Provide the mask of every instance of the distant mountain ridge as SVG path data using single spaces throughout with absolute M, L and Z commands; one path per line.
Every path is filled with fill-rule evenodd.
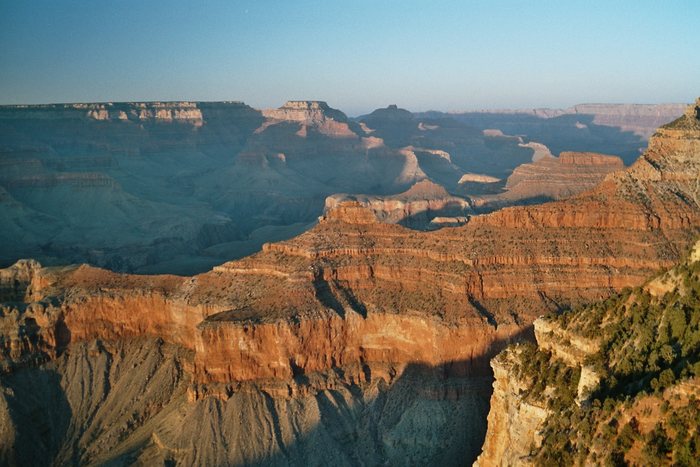
M 529 139 L 546 145 L 555 155 L 563 151 L 596 152 L 614 154 L 622 157 L 626 164 L 630 164 L 637 158 L 645 144 L 658 127 L 682 115 L 687 104 L 579 104 L 566 109 L 526 109 L 478 110 L 458 112 L 424 112 L 415 114 L 419 118 L 438 118 L 449 116 L 481 130 L 498 129 L 509 135 L 526 135 Z

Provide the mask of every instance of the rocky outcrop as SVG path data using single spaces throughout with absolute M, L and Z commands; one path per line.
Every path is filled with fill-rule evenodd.
M 508 179 L 505 186 L 505 192 L 492 196 L 486 196 L 478 198 L 475 203 L 481 207 L 487 206 L 493 207 L 526 202 L 534 200 L 554 200 L 563 199 L 573 195 L 578 194 L 593 188 L 604 179 L 607 174 L 624 168 L 622 160 L 617 157 L 593 153 L 564 152 L 558 157 L 543 157 L 532 163 L 524 164 L 516 168 Z
M 491 361 L 495 379 L 491 398 L 487 433 L 481 453 L 474 466 L 519 466 L 536 465 L 535 454 L 542 444 L 543 438 L 542 429 L 548 417 L 557 415 L 551 408 L 550 399 L 554 397 L 554 388 L 546 385 L 532 392 L 534 384 L 532 376 L 525 374 L 521 369 L 531 354 L 526 355 L 521 345 L 508 348 Z M 588 339 L 565 330 L 552 321 L 540 318 L 533 323 L 538 351 L 550 353 L 551 358 L 562 360 L 568 366 L 577 368 L 580 375 L 577 380 L 576 401 L 579 405 L 587 402 L 590 396 L 598 387 L 600 375 L 592 365 L 585 364 L 586 358 L 599 351 L 599 342 L 593 339 Z
M 491 397 L 488 421 L 488 430 L 481 453 L 474 464 L 479 467 L 512 466 L 523 466 L 535 464 L 530 457 L 531 451 L 541 446 L 541 436 L 539 432 L 543 423 L 550 412 L 547 408 L 544 400 L 538 401 L 527 400 L 523 395 L 524 389 L 528 388 L 528 381 L 522 380 L 515 374 L 514 364 L 519 358 L 519 351 L 510 349 L 498 355 L 491 363 L 494 374 L 493 392 Z
M 487 184 L 496 183 L 500 181 L 500 179 L 486 175 L 478 174 L 473 174 L 469 173 L 461 176 L 458 182 L 459 184 L 468 183 L 480 183 Z
M 196 102 L 151 102 L 113 103 L 55 104 L 28 106 L 23 105 L 5 106 L 0 107 L 0 120 L 18 118 L 36 120 L 87 119 L 99 121 L 172 122 L 181 122 L 200 127 L 203 123 L 203 116 L 201 110 Z
M 321 124 L 328 119 L 333 119 L 341 123 L 347 122 L 347 117 L 340 111 L 336 109 L 332 109 L 326 102 L 320 101 L 287 101 L 283 106 L 277 109 L 268 109 L 263 111 L 264 116 L 272 119 L 305 122 L 316 124 Z
M 426 229 L 435 217 L 464 217 L 471 212 L 469 202 L 462 198 L 450 195 L 443 187 L 428 180 L 423 180 L 415 184 L 405 192 L 395 195 L 383 197 L 377 196 L 339 194 L 326 198 L 324 211 L 329 212 L 338 209 L 341 205 L 350 201 L 354 201 L 374 213 L 375 218 L 382 222 L 397 223 L 410 227 Z
M 347 224 L 374 224 L 378 222 L 376 214 L 369 209 L 368 210 L 366 205 L 359 201 L 344 198 L 345 195 L 339 195 L 338 198 L 330 197 L 326 199 L 326 213 L 320 219 L 321 222 L 331 222 L 335 221 Z
M 531 141 L 526 143 L 522 142 L 518 143 L 520 147 L 528 148 L 533 151 L 532 161 L 535 162 L 539 161 L 541 159 L 546 158 L 553 157 L 548 147 L 541 143 Z M 523 139 L 519 138 L 521 140 Z
M 298 133 L 301 136 L 306 136 L 309 127 L 316 129 L 323 134 L 335 137 L 357 138 L 358 134 L 353 131 L 348 124 L 348 120 L 344 113 L 336 109 L 330 108 L 326 102 L 318 101 L 287 101 L 282 107 L 275 109 L 267 109 L 262 111 L 263 116 L 274 121 L 284 121 L 297 122 L 302 124 L 301 128 Z
M 698 394 L 697 377 L 700 373 L 698 358 L 697 296 L 695 292 L 700 285 L 699 240 L 681 263 L 646 284 L 601 303 L 536 320 L 534 324 L 537 345 L 534 350 L 524 346 L 509 347 L 492 361 L 495 377 L 487 437 L 477 465 L 537 465 L 557 459 L 565 464 L 576 458 L 582 463 L 599 463 L 605 459 L 618 459 L 631 463 L 672 463 L 694 456 L 680 447 L 688 432 L 679 428 L 700 411 L 700 406 L 691 400 Z M 659 440 L 667 439 L 667 448 L 657 451 L 654 447 Z M 528 408 L 534 403 L 549 409 L 534 413 Z M 659 283 L 665 284 L 665 292 L 659 295 L 656 291 Z M 509 411 L 511 405 L 522 409 Z M 676 440 L 671 449 L 671 436 Z M 562 437 L 563 426 L 567 434 Z
M 551 353 L 556 358 L 563 360 L 568 366 L 583 366 L 586 358 L 587 357 L 594 354 L 600 349 L 600 341 L 592 338 L 587 338 L 573 334 L 560 327 L 557 323 L 547 319 L 539 318 L 533 324 L 538 347 Z

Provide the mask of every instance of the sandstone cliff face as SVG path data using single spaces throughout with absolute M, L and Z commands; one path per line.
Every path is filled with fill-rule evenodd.
M 542 432 L 547 417 L 559 415 L 549 407 L 550 399 L 554 398 L 554 388 L 548 385 L 538 388 L 537 393 L 531 393 L 534 384 L 532 376 L 525 376 L 516 368 L 524 363 L 525 359 L 523 347 L 509 347 L 491 361 L 491 365 L 494 371 L 494 381 L 488 420 L 488 430 L 481 453 L 474 465 L 481 466 L 520 466 L 537 465 L 535 455 L 542 444 L 543 437 Z M 540 351 L 550 353 L 552 358 L 561 360 L 571 367 L 576 367 L 578 371 L 576 403 L 581 404 L 587 402 L 589 396 L 598 386 L 600 376 L 592 367 L 584 363 L 587 357 L 596 353 L 599 349 L 599 342 L 569 332 L 550 320 L 540 318 L 534 321 L 534 330 L 537 346 Z
M 506 186 L 509 196 L 528 197 L 545 197 L 555 199 L 559 199 L 583 192 L 594 187 L 609 173 L 624 168 L 622 160 L 616 157 L 592 153 L 584 153 L 564 152 L 557 158 L 543 158 L 532 164 L 528 164 L 518 167 L 508 179 Z
M 0 461 L 3 465 L 96 464 L 251 465 L 297 465 L 420 464 L 463 465 L 462 459 L 475 457 L 483 433 L 488 383 L 487 378 L 445 378 L 440 373 L 427 368 L 383 369 L 379 367 L 311 374 L 291 381 L 261 381 L 241 384 L 220 396 L 189 400 L 191 352 L 155 339 L 136 339 L 114 343 L 101 341 L 72 345 L 58 360 L 36 367 L 18 370 L 0 380 Z
M 493 209 L 499 206 L 543 200 L 559 200 L 581 193 L 593 188 L 604 179 L 606 175 L 612 172 L 623 169 L 624 165 L 621 158 L 594 153 L 562 152 L 559 157 L 543 157 L 532 163 L 524 164 L 516 168 L 507 180 L 505 187 L 505 192 L 497 195 L 480 197 L 475 200 L 475 204 L 481 207 L 488 206 Z
M 479 467 L 502 466 L 520 466 L 533 465 L 534 461 L 530 457 L 531 449 L 539 447 L 541 440 L 539 432 L 542 424 L 549 413 L 544 402 L 536 403 L 532 401 L 526 401 L 521 392 L 527 387 L 528 382 L 519 380 L 513 373 L 513 361 L 519 357 L 516 350 L 506 350 L 491 361 L 494 374 L 493 392 L 491 397 L 488 421 L 488 430 L 481 453 L 474 464 Z
M 517 326 L 503 326 L 498 329 L 473 327 L 456 328 L 443 323 L 436 317 L 422 315 L 401 315 L 389 310 L 366 310 L 350 289 L 342 287 L 343 275 L 336 279 L 315 275 L 311 278 L 298 272 L 296 277 L 268 268 L 232 270 L 226 268 L 192 279 L 169 276 L 142 278 L 111 273 L 84 266 L 57 270 L 42 269 L 34 263 L 21 263 L 3 272 L 3 291 L 8 298 L 3 308 L 3 363 L 6 368 L 54 357 L 71 343 L 98 339 L 111 340 L 144 336 L 157 337 L 194 351 L 194 379 L 201 384 L 270 379 L 288 380 L 295 376 L 349 365 L 379 363 L 440 365 L 447 364 L 451 373 L 484 375 L 489 355 L 520 331 Z M 288 298 L 284 303 L 267 294 L 274 289 Z M 258 285 L 241 290 L 241 284 Z M 347 271 L 345 279 L 358 272 Z M 290 308 L 300 311 L 290 316 Z
M 302 125 L 298 133 L 301 136 L 306 136 L 309 127 L 315 128 L 323 134 L 335 137 L 358 138 L 358 134 L 353 131 L 348 124 L 348 119 L 341 111 L 330 108 L 326 102 L 318 101 L 288 101 L 281 107 L 277 109 L 267 109 L 262 111 L 263 116 L 272 120 L 298 122 Z

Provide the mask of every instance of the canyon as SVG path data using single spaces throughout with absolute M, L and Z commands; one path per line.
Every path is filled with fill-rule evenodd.
M 399 195 L 424 179 L 442 186 L 450 196 L 434 202 L 468 204 L 475 195 L 500 193 L 515 168 L 533 160 L 542 131 L 512 128 L 504 120 L 501 133 L 482 130 L 499 126 L 498 114 L 483 113 L 473 124 L 461 122 L 458 115 L 425 116 L 392 106 L 355 119 L 321 101 L 290 101 L 276 109 L 256 110 L 241 102 L 189 102 L 183 101 L 0 106 L 0 216 L 4 222 L 0 234 L 0 266 L 8 266 L 21 258 L 33 257 L 46 265 L 85 263 L 122 272 L 196 275 L 224 262 L 258 252 L 264 243 L 288 239 L 310 228 L 323 213 L 326 198 L 343 193 L 383 198 Z M 647 143 L 644 137 L 627 133 L 611 119 L 571 133 L 555 126 L 559 139 L 551 148 L 555 157 L 560 150 L 599 151 L 601 147 L 630 161 L 626 154 L 636 154 Z M 465 211 L 442 213 L 434 210 L 411 227 L 431 228 L 462 223 Z M 647 112 L 615 107 L 627 125 L 647 125 Z M 663 117 L 673 110 L 661 106 L 655 111 Z M 438 220 L 429 226 L 433 217 L 458 218 L 447 221 Z
M 332 186 L 352 194 L 321 199 L 312 227 L 292 239 L 263 243 L 261 251 L 192 276 L 124 274 L 88 265 L 49 265 L 26 259 L 0 271 L 0 390 L 2 460 L 6 463 L 69 463 L 284 464 L 437 463 L 454 466 L 477 458 L 484 438 L 491 380 L 490 360 L 511 342 L 532 339 L 532 323 L 539 315 L 606 298 L 621 289 L 640 285 L 660 269 L 674 266 L 700 233 L 700 101 L 652 136 L 646 152 L 627 169 L 617 159 L 591 154 L 560 154 L 557 164 L 573 162 L 600 182 L 564 199 L 538 205 L 510 206 L 485 214 L 468 213 L 461 226 L 424 231 L 400 225 L 415 213 L 413 203 L 450 200 L 460 179 L 470 172 L 501 179 L 516 173 L 503 159 L 547 167 L 555 161 L 532 162 L 533 150 L 506 136 L 488 136 L 449 120 L 423 121 L 393 106 L 353 122 L 331 112 L 322 104 L 295 101 L 265 115 L 236 103 L 236 118 L 254 133 L 249 139 L 226 133 L 241 148 L 233 167 L 256 167 L 253 171 L 215 170 L 207 178 L 220 193 L 221 204 L 283 216 L 289 204 L 309 201 L 289 198 L 271 212 L 243 194 L 246 179 L 272 187 L 286 182 L 278 175 L 314 166 L 324 177 L 346 175 Z M 186 120 L 193 135 L 208 127 L 210 153 L 224 157 L 206 117 L 208 111 L 228 113 L 228 103 L 201 107 L 204 123 L 198 126 L 193 109 L 181 112 L 146 105 L 144 119 Z M 494 137 L 505 158 L 468 169 L 472 145 L 490 152 Z M 3 234 L 24 225 L 27 206 L 8 191 L 6 202 L 18 213 Z M 123 120 L 118 108 L 92 106 L 90 118 Z M 162 224 L 163 209 L 154 207 L 152 223 L 186 233 L 186 225 Z M 226 240 L 226 222 L 210 227 L 207 234 Z M 361 193 L 381 179 L 394 187 Z M 451 151 L 427 140 L 444 141 L 452 133 Z M 34 381 L 43 381 L 41 391 L 28 391 Z M 142 114 L 124 110 L 128 123 Z M 498 385 L 506 373 L 494 366 Z M 226 186 L 222 180 L 235 180 L 244 187 Z M 193 221 L 169 213 L 178 222 Z M 156 126 L 154 135 L 171 129 Z M 367 164 L 356 165 L 358 152 Z M 64 107 L 60 112 L 87 111 Z

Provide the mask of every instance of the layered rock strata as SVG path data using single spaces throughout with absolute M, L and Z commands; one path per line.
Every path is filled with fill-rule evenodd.
M 417 234 L 400 226 L 376 222 L 375 215 L 356 202 L 343 203 L 327 214 L 315 228 L 290 241 L 265 245 L 262 253 L 217 267 L 211 272 L 190 278 L 170 276 L 141 277 L 115 274 L 85 266 L 60 270 L 37 269 L 23 301 L 37 327 L 34 342 L 25 334 L 13 348 L 35 345 L 41 351 L 62 346 L 58 335 L 68 335 L 70 342 L 95 338 L 114 338 L 150 334 L 196 350 L 197 373 L 202 381 L 242 380 L 292 375 L 342 364 L 370 361 L 422 362 L 432 365 L 487 354 L 492 345 L 521 331 L 542 309 L 606 296 L 615 290 L 642 282 L 652 271 L 672 263 L 700 228 L 699 186 L 700 122 L 688 116 L 658 131 L 647 153 L 630 169 L 609 175 L 596 189 L 563 202 L 504 209 L 493 214 L 473 217 L 464 227 Z M 416 342 L 426 342 L 429 350 L 413 348 Z M 396 331 L 382 334 L 382 322 Z M 457 344 L 471 334 L 470 345 Z M 29 320 L 27 311 L 18 314 Z
M 26 119 L 52 120 L 71 119 L 86 119 L 98 121 L 107 121 L 166 122 L 179 121 L 197 126 L 201 126 L 203 122 L 203 116 L 200 106 L 195 102 L 151 102 L 129 103 L 109 103 L 52 104 L 27 106 L 23 105 L 5 106 L 0 107 L 0 120 L 21 118 Z
M 483 466 L 570 464 L 593 465 L 609 463 L 668 465 L 685 464 L 698 456 L 697 425 L 700 367 L 698 356 L 700 329 L 698 325 L 698 290 L 700 286 L 700 240 L 691 249 L 683 261 L 645 284 L 600 303 L 537 319 L 534 323 L 536 345 L 519 345 L 508 348 L 491 361 L 495 378 L 488 419 L 488 430 L 481 454 L 475 465 Z M 659 284 L 664 284 L 665 291 L 659 295 Z
M 410 227 L 419 228 L 428 228 L 432 220 L 437 217 L 464 217 L 472 212 L 468 201 L 462 198 L 451 195 L 441 186 L 429 180 L 423 180 L 415 184 L 408 190 L 399 194 L 385 197 L 375 196 L 339 194 L 326 198 L 324 211 L 328 212 L 348 201 L 356 201 L 374 213 L 375 217 L 382 222 L 397 223 Z
M 543 157 L 532 163 L 524 164 L 516 168 L 507 180 L 504 192 L 498 195 L 481 197 L 474 202 L 481 206 L 488 205 L 492 207 L 529 201 L 558 200 L 580 193 L 593 188 L 604 179 L 606 175 L 612 172 L 623 169 L 624 165 L 620 158 L 596 153 L 564 152 L 558 157 Z
M 342 137 L 357 138 L 358 134 L 351 129 L 347 118 L 341 111 L 331 108 L 326 102 L 320 101 L 288 101 L 282 107 L 275 109 L 267 109 L 262 111 L 263 116 L 273 121 L 266 124 L 272 124 L 276 121 L 284 121 L 297 122 L 302 125 L 298 133 L 301 136 L 306 136 L 309 126 L 317 128 L 324 134 L 335 137 Z

